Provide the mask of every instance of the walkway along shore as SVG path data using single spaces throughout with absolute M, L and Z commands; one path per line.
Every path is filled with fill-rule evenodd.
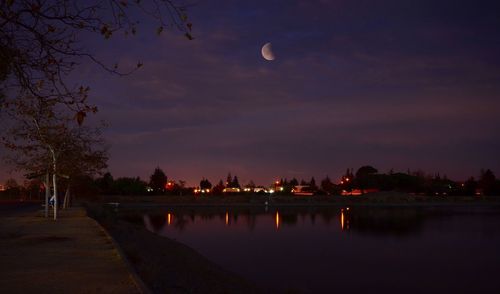
M 81 207 L 77 207 L 61 211 L 59 220 L 45 219 L 42 212 L 11 214 L 0 217 L 0 288 L 2 293 L 143 293 L 148 291 L 141 286 L 116 247 L 113 241 L 102 227 L 94 220 L 87 216 L 85 209 Z

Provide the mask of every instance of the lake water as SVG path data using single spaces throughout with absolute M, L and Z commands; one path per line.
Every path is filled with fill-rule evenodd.
M 240 275 L 273 292 L 312 293 L 500 293 L 500 208 L 486 207 L 358 207 L 297 208 L 175 208 L 144 215 L 144 224 L 148 230 L 184 243 L 224 268 Z

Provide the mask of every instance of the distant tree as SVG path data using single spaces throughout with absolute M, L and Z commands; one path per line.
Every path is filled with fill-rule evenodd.
M 300 185 L 304 186 L 310 184 L 307 182 L 303 179 L 302 180 L 301 178 Z
M 368 166 L 363 166 L 358 169 L 356 173 L 356 178 L 365 177 L 379 173 L 377 172 L 379 171 L 375 168 L 371 166 L 367 165 Z
M 216 186 L 214 186 L 212 190 L 213 194 L 218 195 L 222 194 L 225 187 L 224 183 L 223 183 L 222 179 L 221 179 Z
M 298 180 L 296 178 L 292 178 L 292 179 L 289 184 L 293 187 L 294 186 L 298 186 L 299 184 Z
M 107 195 L 112 194 L 114 194 L 112 190 L 114 181 L 113 177 L 110 172 L 105 172 L 102 177 L 95 179 L 95 183 L 99 190 L 101 194 Z
M 20 187 L 20 186 L 14 178 L 10 178 L 6 180 L 5 184 L 5 188 L 8 189 L 15 189 Z
M 495 190 L 496 178 L 493 172 L 489 169 L 485 170 L 481 170 L 481 172 L 479 182 L 479 186 L 482 190 L 484 195 L 493 195 L 495 194 Z
M 239 180 L 238 179 L 236 175 L 235 175 L 231 183 L 231 187 L 234 188 L 240 188 Z
M 313 177 L 312 177 L 309 183 L 309 186 L 314 190 L 316 190 L 318 188 L 316 184 L 315 178 Z
M 158 168 L 155 168 L 154 173 L 150 176 L 150 180 L 149 184 L 151 188 L 152 188 L 154 193 L 158 194 L 162 194 L 165 193 L 165 189 L 167 182 L 167 177 L 163 171 L 160 167 L 156 167 Z
M 377 178 L 378 188 L 383 191 L 391 191 L 395 189 L 395 182 L 393 177 L 395 173 L 393 171 L 392 173 L 386 174 L 381 174 L 377 175 Z
M 321 189 L 328 194 L 332 194 L 334 189 L 334 185 L 332 181 L 331 180 L 328 175 L 321 181 Z
M 470 177 L 464 184 L 464 194 L 470 196 L 475 196 L 476 194 L 476 189 L 478 188 L 478 184 L 474 178 L 475 177 Z
M 211 189 L 212 187 L 212 183 L 207 179 L 203 178 L 200 182 L 200 188 L 203 189 Z
M 145 194 L 147 190 L 146 191 L 147 184 L 138 177 L 135 178 L 123 177 L 115 180 L 113 184 L 113 190 L 115 194 L 124 195 L 143 195 Z
M 354 186 L 354 176 L 351 169 L 350 171 L 349 167 L 346 171 L 346 172 L 341 178 L 341 182 L 340 186 L 342 190 L 345 190 L 349 192 L 352 191 L 352 190 Z
M 17 182 L 15 179 L 11 178 L 5 182 L 6 195 L 11 198 L 17 198 L 20 196 L 21 192 L 21 187 Z
M 244 187 L 254 189 L 256 186 L 254 182 L 252 181 L 254 180 L 250 180 L 246 186 Z
M 186 181 L 184 180 L 179 180 L 178 183 L 178 188 L 179 192 L 178 190 L 180 196 L 184 195 L 182 194 L 187 194 L 188 190 L 186 187 Z
M 24 192 L 26 195 L 24 196 L 28 199 L 41 199 L 41 197 L 40 197 L 43 184 L 39 179 L 31 179 L 25 181 L 23 187 Z
M 232 183 L 232 179 L 233 179 L 230 172 L 229 174 L 228 172 L 228 175 L 226 179 L 226 182 L 225 187 L 231 187 Z
M 363 192 L 365 189 L 372 188 L 379 188 L 379 186 L 377 182 L 377 175 L 378 171 L 377 169 L 373 167 L 368 165 L 369 166 L 363 166 L 358 169 L 356 173 L 355 181 L 355 185 Z

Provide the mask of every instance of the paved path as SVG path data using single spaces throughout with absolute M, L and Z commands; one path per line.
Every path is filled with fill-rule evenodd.
M 72 208 L 61 212 L 59 221 L 42 218 L 42 211 L 36 212 L 23 212 L 16 214 L 0 215 L 0 293 L 140 293 L 123 261 L 107 235 L 95 221 L 87 216 L 83 208 Z

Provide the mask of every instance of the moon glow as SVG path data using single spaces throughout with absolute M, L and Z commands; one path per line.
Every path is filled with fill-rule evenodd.
M 261 50 L 261 55 L 262 53 L 263 58 L 269 61 L 271 61 L 275 59 L 275 56 L 272 50 L 272 46 L 270 42 L 269 42 L 264 45 L 263 46 Z

